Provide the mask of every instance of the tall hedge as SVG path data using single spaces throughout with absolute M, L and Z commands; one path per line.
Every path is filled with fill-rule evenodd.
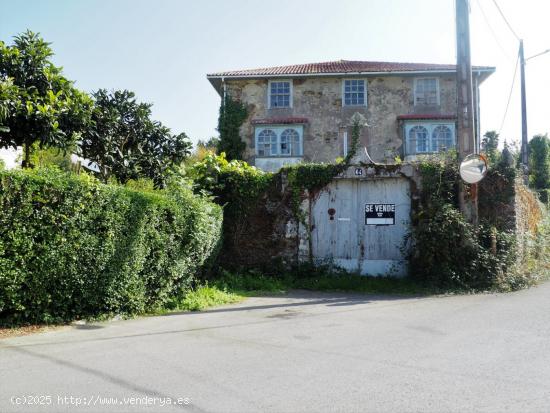
M 219 207 L 182 189 L 170 192 L 142 192 L 118 186 L 105 185 L 85 175 L 71 175 L 51 170 L 0 172 L 0 325 L 29 322 L 51 322 L 114 313 L 135 314 L 160 305 L 189 284 L 195 274 L 216 249 L 221 235 L 222 214 Z

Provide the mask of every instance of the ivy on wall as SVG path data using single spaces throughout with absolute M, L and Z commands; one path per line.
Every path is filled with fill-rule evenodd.
M 245 105 L 239 101 L 233 99 L 226 93 L 222 100 L 219 116 L 217 129 L 220 135 L 217 145 L 217 153 L 225 153 L 227 160 L 242 160 L 246 144 L 242 140 L 240 136 L 240 128 L 248 115 L 248 111 Z
M 362 115 L 356 113 L 351 117 L 352 125 L 351 142 L 350 149 L 346 157 L 341 162 L 335 163 L 300 163 L 282 168 L 280 172 L 287 177 L 288 183 L 291 189 L 292 197 L 293 209 L 297 217 L 301 218 L 300 205 L 302 200 L 307 196 L 313 196 L 320 190 L 329 184 L 333 178 L 348 168 L 357 151 L 362 128 L 366 124 L 365 119 Z
M 308 199 L 312 200 L 320 190 L 330 183 L 332 179 L 348 167 L 356 153 L 364 118 L 359 115 L 352 117 L 352 130 L 350 150 L 346 158 L 338 163 L 303 163 L 285 167 L 275 174 L 264 172 L 239 160 L 230 160 L 224 151 L 219 155 L 207 154 L 202 161 L 196 163 L 187 171 L 195 183 L 195 192 L 210 194 L 218 204 L 224 206 L 224 249 L 220 257 L 245 259 L 242 248 L 243 243 L 249 242 L 246 235 L 254 225 L 263 226 L 263 230 L 268 231 L 273 229 L 275 217 L 265 213 L 260 213 L 266 202 L 280 204 L 282 210 L 289 207 L 295 220 L 303 224 L 307 231 L 312 232 L 307 214 L 302 211 L 301 206 L 303 200 Z M 266 240 L 256 239 L 255 247 Z M 283 184 L 284 189 L 282 194 L 278 184 Z M 257 222 L 260 218 L 264 221 L 263 225 Z M 271 238 L 273 234 L 264 234 Z

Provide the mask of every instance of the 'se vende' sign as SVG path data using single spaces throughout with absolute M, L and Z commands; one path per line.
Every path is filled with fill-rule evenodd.
M 365 204 L 365 225 L 395 225 L 395 204 Z

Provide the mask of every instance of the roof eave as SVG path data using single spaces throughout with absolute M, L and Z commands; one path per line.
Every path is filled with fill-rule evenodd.
M 360 72 L 341 72 L 319 73 L 287 74 L 289 73 L 277 74 L 209 74 L 206 75 L 208 79 L 225 78 L 237 80 L 239 79 L 284 78 L 318 77 L 367 76 L 392 75 L 421 74 L 455 73 L 456 69 L 435 69 L 430 70 L 416 70 L 394 71 Z M 491 74 L 495 71 L 495 67 L 481 67 L 479 68 L 473 68 L 472 71 L 474 72 Z
M 479 85 L 485 81 L 486 79 L 496 71 L 496 67 L 486 67 L 482 69 L 484 70 L 479 70 L 475 68 L 472 69 L 473 72 L 477 72 L 478 74 L 479 79 L 478 84 Z
M 207 78 L 211 84 L 220 96 L 221 97 L 223 97 L 223 81 L 224 77 L 209 77 L 207 74 Z
M 226 74 L 206 74 L 207 78 L 216 90 L 221 97 L 224 79 L 236 80 L 255 79 L 278 78 L 296 78 L 319 77 L 335 77 L 358 76 L 402 75 L 435 74 L 443 74 L 456 73 L 456 69 L 437 69 L 433 70 L 403 71 L 356 72 L 344 72 L 322 73 L 288 74 L 240 74 L 236 75 Z M 473 67 L 471 72 L 479 74 L 479 85 L 496 71 L 495 67 Z

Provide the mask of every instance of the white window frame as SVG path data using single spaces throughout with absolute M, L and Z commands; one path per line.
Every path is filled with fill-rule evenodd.
M 418 78 L 414 78 L 413 87 L 413 92 L 414 106 L 431 106 L 433 105 L 421 104 L 417 104 L 417 84 L 419 80 L 435 80 L 436 82 L 436 102 L 435 106 L 440 106 L 440 87 L 439 78 L 437 77 L 416 77 Z
M 270 109 L 285 109 L 292 108 L 293 106 L 293 83 L 292 79 L 274 79 L 268 81 L 267 106 Z M 278 83 L 280 82 L 285 82 L 289 83 L 289 94 L 290 92 L 289 101 L 289 106 L 287 107 L 282 107 L 280 106 L 276 107 L 272 107 L 271 104 L 271 84 L 274 83 Z
M 267 142 L 270 148 L 269 151 L 269 155 L 262 155 L 262 157 L 267 156 L 273 156 L 277 154 L 279 142 L 279 139 L 276 132 L 270 128 L 262 128 L 256 135 L 256 151 L 259 157 L 259 151 L 260 145 L 259 141 L 260 135 L 264 132 L 271 132 L 274 136 L 276 141 L 272 142 L 272 141 Z M 273 150 L 275 147 L 275 154 L 273 154 Z M 275 146 L 273 148 L 273 142 Z M 262 143 L 266 144 L 266 142 Z
M 368 101 L 368 82 L 367 78 L 344 78 L 343 80 L 342 78 L 341 89 L 341 97 L 342 107 L 367 107 Z M 364 103 L 362 104 L 352 105 L 354 104 L 346 105 L 345 102 L 345 83 L 346 81 L 350 81 L 352 80 L 363 80 L 364 82 L 365 87 L 364 94 Z
M 432 141 L 434 129 L 439 126 L 444 126 L 448 127 L 451 131 L 453 135 L 453 141 L 454 145 L 450 148 L 446 149 L 452 149 L 456 148 L 457 141 L 456 130 L 456 126 L 454 122 L 437 121 L 431 120 L 425 121 L 407 122 L 403 125 L 404 141 L 404 156 L 415 155 L 419 155 L 441 153 L 432 151 L 433 145 Z M 415 147 L 414 154 L 409 151 L 410 142 L 409 137 L 410 130 L 416 126 L 421 126 L 427 129 L 428 134 L 427 145 L 428 151 L 424 152 L 417 152 Z
M 303 125 L 292 124 L 284 125 L 278 124 L 280 125 L 256 125 L 254 134 L 255 138 L 255 153 L 256 157 L 261 158 L 303 158 L 303 139 L 304 141 L 303 132 Z M 258 144 L 258 137 L 261 132 L 267 129 L 272 130 L 277 136 L 277 153 L 268 156 L 264 155 L 259 155 Z M 292 152 L 288 155 L 281 154 L 281 136 L 283 132 L 288 129 L 293 129 L 298 133 L 299 141 L 299 149 L 298 154 L 293 155 Z

